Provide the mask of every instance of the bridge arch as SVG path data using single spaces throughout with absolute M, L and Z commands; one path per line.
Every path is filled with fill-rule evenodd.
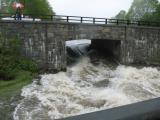
M 117 61 L 121 61 L 121 40 L 115 40 L 101 39 L 92 39 L 91 42 L 91 48 L 94 49 L 95 49 L 103 53 L 103 55 L 111 57 Z

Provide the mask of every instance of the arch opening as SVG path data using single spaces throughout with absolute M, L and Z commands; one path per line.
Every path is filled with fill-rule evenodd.
M 119 63 L 121 60 L 121 54 L 120 50 L 121 52 L 121 48 L 120 45 L 121 47 L 121 42 L 120 40 L 116 40 L 102 39 L 92 39 L 91 42 L 91 47 L 89 48 L 97 50 L 99 53 L 104 55 L 105 56 L 110 58 L 114 60 L 114 61 Z
M 110 63 L 118 63 L 119 65 L 121 55 L 120 54 L 121 42 L 120 40 L 116 40 L 100 39 L 91 39 L 93 40 L 85 39 L 81 39 L 79 40 L 71 40 L 66 41 L 67 60 L 67 65 L 71 65 L 77 62 L 82 56 L 86 56 L 90 58 L 92 62 L 96 64 L 99 58 L 100 59 L 104 59 L 108 61 L 110 61 Z
M 77 40 L 67 40 L 66 43 L 67 60 L 67 65 L 71 65 L 75 63 L 83 56 L 87 56 L 87 54 L 88 54 L 91 43 L 91 40 L 87 39 L 81 39 Z

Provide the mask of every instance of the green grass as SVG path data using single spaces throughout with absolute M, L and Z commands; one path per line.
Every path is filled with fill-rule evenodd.
M 6 81 L 0 80 L 0 98 L 5 97 L 9 97 L 16 92 L 17 92 L 21 91 L 22 87 L 32 82 L 33 77 L 34 79 L 35 74 L 30 73 L 32 72 L 24 71 L 20 71 L 19 73 L 18 71 L 16 78 L 13 80 Z
M 0 103 L 4 103 L 2 104 L 0 104 L 0 120 L 2 119 L 3 120 L 9 120 L 13 119 L 12 116 L 13 118 L 12 114 L 15 109 L 15 108 L 21 99 L 22 97 L 20 96 L 22 88 L 27 85 L 31 83 L 32 83 L 33 80 L 36 75 L 34 72 L 34 74 L 30 72 L 26 71 L 19 71 L 16 76 L 15 79 L 7 81 L 5 80 L 0 80 Z

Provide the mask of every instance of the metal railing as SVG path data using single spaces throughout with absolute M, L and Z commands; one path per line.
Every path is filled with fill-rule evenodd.
M 117 19 L 98 18 L 94 17 L 89 17 L 73 16 L 56 15 L 39 15 L 29 14 L 26 14 L 22 15 L 22 20 L 26 20 L 25 19 L 34 21 L 38 20 L 36 21 L 53 21 L 66 22 L 83 23 L 97 24 L 118 25 L 129 25 L 146 26 L 160 26 L 160 22 L 154 21 L 143 21 L 133 20 Z M 0 18 L 1 20 L 5 20 L 5 18 L 13 18 L 11 19 L 16 20 L 16 15 L 7 13 L 0 13 Z

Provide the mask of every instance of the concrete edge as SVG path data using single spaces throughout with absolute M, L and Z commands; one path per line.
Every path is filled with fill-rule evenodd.
M 160 98 L 156 98 L 154 99 L 148 100 L 136 103 L 123 106 L 113 108 L 99 111 L 85 114 L 69 117 L 68 118 L 58 119 L 56 120 L 159 120 L 160 118 Z

